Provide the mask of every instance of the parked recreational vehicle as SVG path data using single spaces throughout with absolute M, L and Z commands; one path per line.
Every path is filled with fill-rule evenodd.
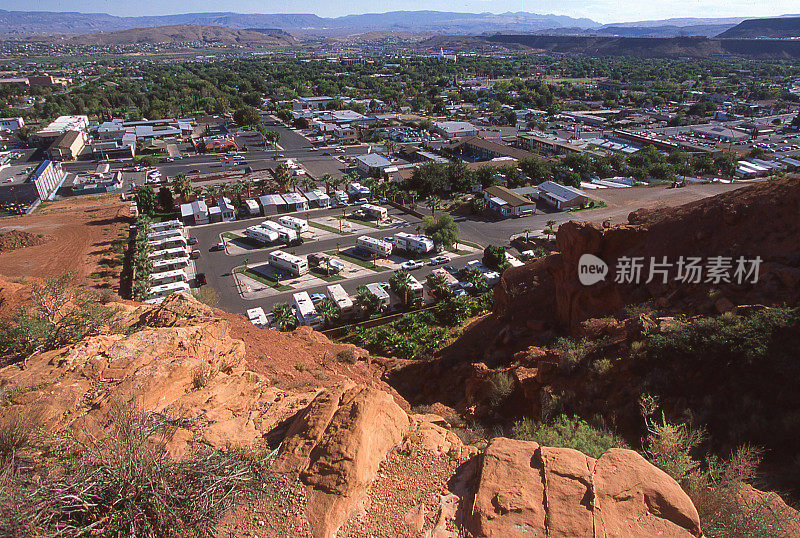
M 459 281 L 451 274 L 443 268 L 436 268 L 432 273 L 428 275 L 427 280 L 430 286 L 431 277 L 435 274 L 438 274 L 443 276 L 449 285 L 451 290 L 459 285 Z M 430 289 L 429 292 L 430 295 Z
M 268 328 L 269 323 L 264 311 L 262 307 L 256 307 L 258 308 L 249 309 L 246 311 L 248 318 L 254 326 L 261 329 Z
M 153 251 L 148 254 L 148 258 L 153 261 L 176 258 L 188 257 L 185 247 L 174 247 Z
M 387 310 L 390 306 L 390 297 L 388 293 L 382 285 L 378 283 L 372 283 L 366 285 L 367 290 L 380 300 L 380 310 L 382 311 Z
M 151 273 L 148 278 L 151 286 L 157 286 L 174 282 L 179 282 L 181 281 L 186 282 L 188 279 L 186 273 L 183 269 L 175 269 L 173 270 L 155 273 Z
M 355 247 L 370 254 L 375 257 L 383 258 L 391 255 L 393 247 L 392 243 L 376 238 L 365 235 L 363 235 L 357 238 Z
M 309 231 L 309 226 L 307 221 L 296 217 L 290 216 L 283 216 L 278 219 L 278 223 L 288 228 L 295 230 L 298 234 Z
M 184 237 L 184 233 L 182 228 L 177 229 L 170 229 L 156 232 L 152 232 L 148 233 L 148 241 L 154 241 L 162 239 L 169 237 L 173 237 L 177 236 Z
M 322 324 L 322 320 L 316 311 L 309 295 L 306 291 L 293 294 L 293 298 L 296 316 L 300 324 L 315 327 L 320 327 Z
M 482 275 L 484 280 L 489 287 L 492 287 L 499 283 L 500 277 L 499 273 L 488 268 L 482 262 L 478 260 L 474 260 L 466 264 L 465 269 L 471 268 L 475 268 L 479 270 Z
M 146 302 L 161 302 L 163 299 L 172 294 L 179 291 L 189 291 L 190 289 L 188 283 L 181 281 L 179 281 L 151 287 L 148 293 L 148 298 Z
M 279 240 L 287 244 L 293 244 L 298 240 L 299 236 L 298 232 L 292 229 L 271 221 L 265 221 L 260 225 L 264 228 L 277 232 L 279 235 Z
M 160 237 L 155 239 L 149 238 L 148 242 L 149 246 L 153 248 L 154 251 L 176 248 L 184 248 L 187 246 L 187 242 L 183 235 L 170 235 L 172 236 Z
M 429 237 L 401 232 L 394 235 L 394 244 L 398 249 L 415 254 L 426 254 L 432 252 L 434 249 L 434 243 Z
M 406 306 L 417 306 L 421 305 L 424 299 L 424 292 L 422 284 L 413 276 L 409 274 L 408 276 L 409 284 L 409 291 L 406 297 Z
M 342 317 L 346 318 L 352 316 L 354 312 L 353 302 L 340 284 L 335 284 L 327 287 L 327 295 L 340 309 Z
M 157 222 L 150 224 L 150 228 L 151 232 L 160 232 L 168 230 L 179 229 L 183 229 L 183 224 L 178 220 L 176 219 L 174 220 L 165 221 L 161 222 Z
M 189 255 L 183 257 L 163 259 L 154 261 L 152 265 L 152 272 L 164 272 L 188 267 L 189 261 Z
M 267 228 L 259 225 L 246 228 L 243 233 L 245 237 L 247 237 L 255 241 L 265 244 L 270 244 L 278 240 L 280 234 L 276 231 Z
M 360 208 L 365 214 L 379 222 L 386 220 L 388 217 L 388 210 L 383 207 L 371 204 L 365 204 Z
M 308 272 L 308 265 L 307 260 L 279 250 L 275 250 L 268 254 L 268 263 L 275 268 L 289 273 L 295 276 L 300 276 Z

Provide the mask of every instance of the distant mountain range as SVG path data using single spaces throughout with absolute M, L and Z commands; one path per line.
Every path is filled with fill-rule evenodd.
M 123 45 L 146 44 L 177 44 L 184 43 L 191 44 L 214 45 L 271 46 L 284 46 L 296 43 L 296 39 L 281 30 L 261 30 L 257 31 L 225 28 L 217 26 L 193 25 L 172 25 L 155 27 L 121 30 L 113 32 L 92 33 L 69 36 L 38 36 L 34 39 L 43 40 L 65 42 L 78 45 Z
M 791 38 L 800 38 L 800 17 L 783 17 L 781 18 L 751 19 L 743 21 L 737 25 L 721 33 L 718 37 L 726 39 L 741 38 L 755 39 L 758 38 L 778 38 L 782 39 Z
M 0 38 L 17 39 L 46 35 L 72 35 L 110 33 L 137 29 L 163 27 L 219 27 L 235 30 L 279 30 L 300 36 L 317 37 L 338 37 L 371 32 L 394 32 L 406 34 L 479 35 L 514 34 L 632 37 L 660 37 L 715 36 L 721 34 L 727 37 L 787 37 L 796 31 L 798 16 L 784 16 L 780 18 L 750 20 L 745 18 L 684 18 L 607 24 L 603 25 L 590 19 L 555 15 L 543 15 L 525 12 L 491 13 L 465 13 L 430 11 L 401 11 L 326 18 L 311 14 L 241 14 L 228 12 L 179 14 L 159 16 L 119 17 L 101 13 L 0 11 Z

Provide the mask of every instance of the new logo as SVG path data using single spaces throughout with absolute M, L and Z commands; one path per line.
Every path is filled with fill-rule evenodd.
M 582 255 L 579 260 L 578 269 L 578 275 L 580 283 L 586 286 L 590 286 L 605 279 L 609 271 L 608 266 L 603 260 L 596 256 L 587 253 Z

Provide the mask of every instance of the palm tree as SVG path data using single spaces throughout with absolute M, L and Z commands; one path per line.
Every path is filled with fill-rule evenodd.
M 556 221 L 551 219 L 547 221 L 546 226 L 546 227 L 543 231 L 548 237 L 550 240 L 550 236 L 555 234 L 555 231 L 553 227 L 556 225 Z
M 373 313 L 377 312 L 380 307 L 380 300 L 366 288 L 366 286 L 361 285 L 356 290 L 356 294 L 354 298 L 354 304 L 365 317 L 369 317 Z
M 195 187 L 191 190 L 197 200 L 200 200 L 204 198 L 205 189 L 202 187 Z
M 273 323 L 279 330 L 286 331 L 294 329 L 297 325 L 297 319 L 290 305 L 286 303 L 279 303 L 274 306 L 272 311 Z
M 532 230 L 530 228 L 526 228 L 522 231 L 525 233 L 525 240 L 527 244 L 529 238 L 529 234 Z
M 330 189 L 332 181 L 332 175 L 329 173 L 324 173 L 320 178 L 323 183 L 324 183 L 327 195 L 330 195 Z
M 308 176 L 304 176 L 299 182 L 301 192 L 307 192 L 313 190 L 316 186 L 316 182 Z
M 174 177 L 173 184 L 173 192 L 178 195 L 179 195 L 185 200 L 189 194 L 192 191 L 191 182 L 183 172 Z
M 333 320 L 337 319 L 341 316 L 341 311 L 338 305 L 330 298 L 326 297 L 319 302 L 315 307 L 316 312 L 323 319 L 323 323 L 327 326 L 331 324 Z
M 472 284 L 474 290 L 477 292 L 483 289 L 485 285 L 485 281 L 481 272 L 481 271 L 474 267 L 470 267 L 463 270 L 462 275 L 462 280 L 471 284 Z
M 430 288 L 434 293 L 438 299 L 441 299 L 450 296 L 452 291 L 449 283 L 445 276 L 441 273 L 432 273 L 428 278 L 428 283 Z
M 384 146 L 388 155 L 391 156 L 396 150 L 397 149 L 397 145 L 395 141 L 390 139 L 388 139 L 384 142 Z
M 433 216 L 435 216 L 435 210 L 441 208 L 441 199 L 435 195 L 431 195 L 427 197 L 425 202 L 426 206 L 431 210 Z
M 243 183 L 243 187 L 247 190 L 247 197 L 251 199 L 251 191 L 253 186 L 253 182 L 249 180 L 245 180 Z
M 294 177 L 288 167 L 284 165 L 279 165 L 275 170 L 274 174 L 275 180 L 281 190 L 284 192 L 286 191 L 291 182 Z
M 402 298 L 403 304 L 408 306 L 408 295 L 411 290 L 411 282 L 409 273 L 406 271 L 397 271 L 390 279 L 390 285 L 393 292 Z

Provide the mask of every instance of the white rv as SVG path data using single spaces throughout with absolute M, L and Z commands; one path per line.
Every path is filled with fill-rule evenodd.
M 388 210 L 383 207 L 371 204 L 365 204 L 360 208 L 365 214 L 373 218 L 379 222 L 386 220 L 388 217 Z
M 420 254 L 426 254 L 434 251 L 435 246 L 433 242 L 429 237 L 401 232 L 394 235 L 394 245 L 399 249 L 409 253 Z
M 181 269 L 176 269 L 172 270 L 155 273 L 151 273 L 148 278 L 151 286 L 156 286 L 176 282 L 186 282 L 188 279 L 185 270 Z
M 251 239 L 264 244 L 271 244 L 279 239 L 279 234 L 278 232 L 259 225 L 246 228 L 243 233 L 244 236 Z
M 310 326 L 315 328 L 322 326 L 322 320 L 316 311 L 308 293 L 306 291 L 293 294 L 293 298 L 296 316 L 300 324 Z
M 371 254 L 372 256 L 382 258 L 390 256 L 393 248 L 393 244 L 380 239 L 365 235 L 363 235 L 357 238 L 355 246 L 358 249 L 362 250 Z
M 279 250 L 275 250 L 268 254 L 268 263 L 275 268 L 289 273 L 295 276 L 300 276 L 307 273 L 309 269 L 307 260 Z
M 262 307 L 256 307 L 258 308 L 248 309 L 246 313 L 247 313 L 248 318 L 255 327 L 262 329 L 269 327 L 269 323 L 264 311 Z
M 261 226 L 269 230 L 276 231 L 279 235 L 279 240 L 285 243 L 290 244 L 298 240 L 299 236 L 298 232 L 290 228 L 288 228 L 280 224 L 268 220 L 263 222 Z
M 388 293 L 385 288 L 381 284 L 377 283 L 372 283 L 366 285 L 367 290 L 380 300 L 380 310 L 383 311 L 387 310 L 390 306 L 390 297 Z
M 178 281 L 151 287 L 149 290 L 147 301 L 145 302 L 161 302 L 163 299 L 172 294 L 179 291 L 189 291 L 190 289 L 189 285 L 183 281 Z
M 309 231 L 309 226 L 307 221 L 296 217 L 290 216 L 283 216 L 278 219 L 278 223 L 283 226 L 295 230 L 298 234 Z
M 335 284 L 327 287 L 327 295 L 340 309 L 342 317 L 351 317 L 354 312 L 353 302 L 340 284 Z

